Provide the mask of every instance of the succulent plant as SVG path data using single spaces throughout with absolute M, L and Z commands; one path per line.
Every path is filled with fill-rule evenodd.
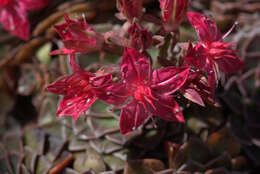
M 220 30 L 226 30 L 237 18 L 241 26 L 236 33 L 229 36 L 238 43 L 238 48 L 247 65 L 245 71 L 225 76 L 216 91 L 217 102 L 213 105 L 208 104 L 203 108 L 185 100 L 180 96 L 186 89 L 184 88 L 176 94 L 176 98 L 182 107 L 186 123 L 169 123 L 158 118 L 146 122 L 130 134 L 124 135 L 119 132 L 119 110 L 99 100 L 95 103 L 75 121 L 70 117 L 56 117 L 56 107 L 61 98 L 45 91 L 45 86 L 51 81 L 71 71 L 68 57 L 60 55 L 51 59 L 49 52 L 54 49 L 61 48 L 61 43 L 55 38 L 57 34 L 51 26 L 63 22 L 63 17 L 66 12 L 71 17 L 83 12 L 88 22 L 98 23 L 93 28 L 98 31 L 107 31 L 113 28 L 117 29 L 118 25 L 106 24 L 108 18 L 115 23 L 114 12 L 116 5 L 116 0 L 111 1 L 79 0 L 65 2 L 61 0 L 57 0 L 48 6 L 48 13 L 38 12 L 32 13 L 32 39 L 25 42 L 21 42 L 8 34 L 7 38 L 0 30 L 0 106 L 0 173 L 6 174 L 27 173 L 43 174 L 52 173 L 77 174 L 81 173 L 92 174 L 98 173 L 109 174 L 176 174 L 220 174 L 238 174 L 257 173 L 260 166 L 259 119 L 260 97 L 259 93 L 260 79 L 259 50 L 257 46 L 260 39 L 259 23 L 256 22 L 259 4 L 257 0 L 243 1 L 233 0 L 191 1 L 191 8 L 200 11 L 211 10 Z M 119 73 L 118 67 L 106 64 L 118 62 L 123 50 L 114 46 L 111 51 L 119 55 L 113 55 L 109 52 L 103 53 L 92 52 L 85 55 L 79 55 L 75 57 L 85 57 L 77 63 L 85 66 L 87 71 L 110 71 L 113 75 Z M 159 42 L 161 38 L 151 37 L 156 29 L 155 25 L 148 26 L 151 32 L 135 24 L 130 32 L 132 33 L 131 44 L 139 50 L 150 48 L 153 42 Z M 171 42 L 168 34 L 160 52 L 156 49 L 148 49 L 146 55 L 150 54 L 157 67 L 174 60 L 162 59 L 168 52 L 168 48 Z M 195 40 L 195 35 L 187 25 L 187 21 L 181 18 L 176 25 L 183 20 L 184 24 L 180 28 L 180 39 L 184 41 Z M 144 6 L 148 12 L 160 15 L 158 8 L 159 2 L 151 0 L 144 0 Z M 158 20 L 145 15 L 139 10 L 138 17 L 158 22 Z M 109 40 L 116 33 L 111 33 L 105 39 Z M 125 45 L 125 40 L 120 40 L 120 44 Z M 169 25 L 173 23 L 164 23 L 164 28 Z M 217 103 L 223 107 L 215 107 Z M 137 22 L 134 16 L 132 22 Z M 110 41 L 118 43 L 116 39 Z M 36 14 L 41 14 L 39 19 Z M 127 12 L 121 11 L 121 15 Z

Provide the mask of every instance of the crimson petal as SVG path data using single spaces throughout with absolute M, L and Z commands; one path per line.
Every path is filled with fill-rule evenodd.
M 126 89 L 125 84 L 121 83 L 113 83 L 111 74 L 107 74 L 105 75 L 99 76 L 91 78 L 90 80 L 91 80 L 95 90 L 95 92 L 100 99 L 110 104 L 118 105 L 123 103 L 127 98 L 129 95 L 127 90 Z
M 171 66 L 173 67 L 168 67 L 155 70 L 152 75 L 152 89 L 156 91 L 158 93 L 166 95 L 169 94 L 173 93 L 179 89 L 185 82 L 188 76 L 189 72 L 189 68 L 185 67 L 177 68 L 179 67 L 175 67 Z
M 25 9 L 20 7 L 16 2 L 13 2 L 13 3 L 5 7 L 0 9 L 0 21 L 4 28 L 14 35 L 24 40 L 28 40 L 30 36 L 30 25 L 28 19 L 27 14 Z
M 202 14 L 194 12 L 188 12 L 187 15 L 189 20 L 193 26 L 195 28 L 198 35 L 202 41 L 209 44 L 215 41 L 220 41 L 222 40 L 222 36 L 220 32 L 217 27 L 216 23 L 206 16 Z
M 189 5 L 189 0 L 159 0 L 162 16 L 163 21 L 165 30 L 168 31 L 172 31 L 176 30 L 178 26 L 182 21 L 185 16 L 187 9 Z
M 127 134 L 131 132 L 136 128 L 140 126 L 149 116 L 149 115 L 145 110 L 142 104 L 139 103 L 133 99 L 129 101 L 128 104 L 123 107 L 120 116 L 120 132 L 123 134 Z
M 221 72 L 228 73 L 233 73 L 238 71 L 244 68 L 245 65 L 241 58 L 239 58 L 237 54 L 232 54 L 234 55 L 230 54 L 232 55 L 224 55 L 220 58 L 214 60 L 217 62 L 217 63 Z
M 134 22 L 130 28 L 129 27 L 128 34 L 129 34 L 131 47 L 132 47 L 138 50 L 145 50 L 150 47 L 152 46 L 152 33 L 147 29 L 143 29 L 138 23 Z
M 77 119 L 80 114 L 84 114 L 84 113 L 98 98 L 95 96 L 90 96 L 87 95 L 83 96 L 77 96 L 79 97 L 71 96 L 67 97 L 67 96 L 64 97 L 59 104 L 59 106 L 56 115 L 59 116 L 70 116 L 72 115 L 74 120 L 78 120 Z
M 205 48 L 199 43 L 195 44 L 197 45 L 193 47 L 193 46 L 190 42 L 189 45 L 184 61 L 184 65 L 189 66 L 193 66 L 199 69 L 203 69 L 206 63 Z
M 66 95 L 78 93 L 79 91 L 79 89 L 83 89 L 83 87 L 87 85 L 91 76 L 93 76 L 93 74 L 89 72 L 85 71 L 78 71 L 71 74 L 72 75 L 62 77 L 57 80 L 51 84 L 47 86 L 47 90 L 54 93 L 62 95 Z
M 137 18 L 141 17 L 143 11 L 142 0 L 117 0 L 117 7 L 118 9 L 121 13 L 123 15 L 129 20 L 132 20 L 133 18 Z
M 64 15 L 64 16 L 66 23 L 61 24 L 57 25 L 54 25 L 55 28 L 58 33 L 63 40 L 80 40 L 80 41 L 84 40 L 88 40 L 89 38 L 87 34 L 86 35 L 87 30 L 89 32 L 94 32 L 92 33 L 96 32 L 90 27 L 86 21 L 74 20 L 68 19 L 70 18 L 66 15 Z
M 123 58 L 121 64 L 122 79 L 125 80 L 126 80 L 127 83 L 134 83 L 140 81 L 148 80 L 151 72 L 151 65 L 148 59 L 143 55 L 137 51 L 131 48 L 125 48 L 124 55 L 123 53 Z
M 122 83 L 112 83 L 103 88 L 103 91 L 99 94 L 99 98 L 104 101 L 110 104 L 119 105 L 119 104 L 123 104 L 125 101 L 129 96 L 130 95 L 129 92 L 126 87 L 126 84 Z
M 70 54 L 78 52 L 82 53 L 86 53 L 90 51 L 94 51 L 98 50 L 102 48 L 104 43 L 104 37 L 100 33 L 96 32 L 93 28 L 89 26 L 85 19 L 83 21 L 81 20 L 72 20 L 66 15 L 64 15 L 65 20 L 66 22 L 62 24 L 57 25 L 53 25 L 58 33 L 63 40 L 63 43 L 65 48 L 52 52 L 52 54 Z
M 190 89 L 185 89 L 184 92 L 184 94 L 183 94 L 185 98 L 187 98 L 189 100 L 202 106 L 206 106 L 205 105 L 200 95 L 196 90 L 189 88 Z
M 178 104 L 173 98 L 172 96 L 168 95 L 160 95 L 160 94 L 155 97 L 157 100 L 152 99 L 152 102 L 155 107 L 156 105 L 155 109 L 153 106 L 149 105 L 149 109 L 154 115 L 158 116 L 163 119 L 168 121 L 183 122 L 184 122 L 184 118 L 181 110 Z
M 214 94 L 212 93 L 208 83 L 207 84 L 207 80 L 203 77 L 203 75 L 201 71 L 190 71 L 189 77 L 188 78 L 186 82 L 182 87 L 181 90 L 183 93 L 184 97 L 193 102 L 198 104 L 202 106 L 205 106 L 204 101 L 214 104 L 215 102 L 214 98 Z
M 20 3 L 20 6 L 25 9 L 28 10 L 34 10 L 42 8 L 46 6 L 49 2 L 49 0 L 18 0 L 18 3 Z

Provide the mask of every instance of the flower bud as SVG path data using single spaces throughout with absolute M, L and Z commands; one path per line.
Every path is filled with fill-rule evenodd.
M 104 38 L 103 35 L 97 32 L 87 23 L 85 19 L 81 20 L 71 20 L 66 14 L 64 17 L 66 22 L 62 24 L 56 25 L 54 26 L 56 30 L 62 39 L 64 44 L 65 48 L 58 50 L 53 51 L 52 54 L 69 54 L 77 52 L 84 53 L 91 51 L 101 50 L 103 46 L 104 42 Z
M 130 43 L 131 47 L 136 49 L 137 50 L 144 50 L 152 46 L 152 34 L 148 29 L 144 29 L 137 23 L 133 23 L 133 25 L 129 28 L 128 32 L 130 37 Z
M 142 0 L 117 0 L 117 7 L 118 9 L 124 17 L 123 18 L 125 17 L 126 18 L 131 21 L 134 19 L 132 18 L 140 18 L 142 15 Z
M 160 4 L 161 12 L 164 28 L 167 32 L 170 32 L 176 30 L 182 21 L 185 16 L 189 4 L 189 0 L 159 0 Z

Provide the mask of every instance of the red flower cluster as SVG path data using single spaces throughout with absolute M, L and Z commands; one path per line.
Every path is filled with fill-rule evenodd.
M 79 115 L 84 113 L 96 100 L 100 99 L 107 103 L 121 106 L 116 108 L 121 108 L 120 121 L 120 127 L 121 133 L 126 134 L 143 124 L 145 120 L 157 116 L 167 121 L 184 122 L 184 118 L 182 114 L 181 108 L 176 101 L 174 93 L 182 94 L 189 100 L 200 105 L 205 106 L 205 102 L 215 104 L 214 93 L 220 76 L 219 72 L 230 73 L 235 72 L 243 68 L 243 62 L 238 56 L 236 51 L 231 48 L 231 44 L 223 42 L 224 37 L 222 37 L 214 22 L 206 16 L 198 13 L 188 12 L 187 16 L 202 41 L 193 44 L 189 43 L 183 63 L 179 63 L 178 67 L 171 65 L 153 70 L 151 60 L 146 50 L 154 45 L 153 40 L 153 33 L 146 28 L 144 30 L 140 22 L 142 14 L 142 2 L 137 0 L 130 1 L 118 0 L 118 7 L 124 20 L 128 20 L 121 32 L 110 34 L 112 40 L 116 40 L 119 42 L 107 42 L 104 36 L 109 35 L 99 33 L 89 26 L 85 20 L 72 20 L 65 16 L 66 24 L 54 25 L 57 31 L 63 40 L 64 48 L 52 52 L 51 54 L 67 54 L 71 56 L 71 64 L 74 71 L 71 75 L 63 77 L 47 87 L 49 91 L 64 96 L 57 111 L 57 116 L 72 115 L 75 120 Z M 124 42 L 124 53 L 121 62 L 120 69 L 120 73 L 117 73 L 117 82 L 113 82 L 113 74 L 104 72 L 90 73 L 74 63 L 74 54 L 102 50 L 106 46 L 110 48 L 109 44 L 122 43 Z M 188 6 L 188 0 L 159 0 L 162 11 L 162 27 L 168 32 L 176 32 L 178 26 L 186 15 L 186 11 Z M 127 31 L 125 26 L 128 26 Z
M 55 82 L 47 87 L 47 90 L 64 96 L 63 100 L 60 103 L 60 105 L 57 111 L 57 116 L 72 115 L 75 120 L 77 119 L 79 115 L 84 113 L 97 99 L 102 99 L 109 101 L 108 97 L 105 93 L 107 88 L 112 85 L 112 75 L 109 74 L 103 75 L 94 74 L 83 70 L 79 70 L 68 76 L 63 77 L 59 79 Z
M 195 46 L 189 45 L 189 46 L 185 60 L 185 64 L 191 66 L 195 67 L 195 69 L 202 72 L 206 74 L 209 87 L 211 92 L 211 96 L 209 100 L 212 100 L 217 83 L 219 79 L 219 71 L 226 73 L 231 73 L 236 72 L 243 68 L 244 64 L 237 54 L 237 51 L 231 48 L 232 44 L 223 42 L 224 37 L 222 37 L 216 25 L 216 23 L 206 16 L 198 13 L 192 12 L 188 12 L 187 16 L 197 33 L 201 40 L 201 42 L 197 42 Z M 226 34 L 225 36 L 231 31 Z
M 30 26 L 27 15 L 27 11 L 36 10 L 45 7 L 49 1 L 50 0 L 0 0 L 0 21 L 3 27 L 8 31 L 14 35 L 24 40 L 28 40 L 30 36 Z

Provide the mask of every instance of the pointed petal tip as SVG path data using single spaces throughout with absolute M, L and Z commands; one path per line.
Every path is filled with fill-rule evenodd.
M 131 130 L 127 130 L 123 129 L 120 127 L 120 133 L 124 135 L 127 135 L 131 133 L 132 131 Z
M 70 19 L 67 13 L 65 13 L 64 16 L 65 21 L 68 22 L 70 21 Z
M 57 110 L 56 115 L 57 117 L 61 117 L 68 116 L 70 115 L 66 115 L 64 114 L 59 110 Z M 78 118 L 80 114 L 73 114 L 75 115 L 71 115 L 72 119 L 76 121 L 77 121 Z
M 51 86 L 49 85 L 45 87 L 45 90 L 51 92 Z
M 79 115 L 80 114 L 75 114 L 73 115 L 72 116 L 73 120 L 76 121 L 78 119 Z
M 186 89 L 184 94 L 183 95 L 185 98 L 203 107 L 205 107 L 205 102 L 204 104 L 203 100 L 200 95 L 196 90 L 190 89 Z
M 49 92 L 56 93 L 57 90 L 56 89 L 54 84 L 55 82 L 48 84 L 45 88 L 45 90 Z
M 188 18 L 189 18 L 190 21 L 191 19 L 191 18 L 195 16 L 195 15 L 200 16 L 202 16 L 202 14 L 195 12 L 189 11 L 191 12 L 188 12 L 186 13 Z
M 183 116 L 176 116 L 177 119 L 179 123 L 185 123 L 186 122 Z
M 172 121 L 179 122 L 179 123 L 185 123 L 185 120 L 183 114 L 181 110 L 178 113 L 175 112 L 174 116 L 175 116 L 175 120 Z M 178 106 L 179 107 L 179 106 Z M 180 109 L 180 108 L 179 109 Z
M 48 54 L 51 55 L 57 55 L 57 50 L 53 50 L 55 51 L 52 51 Z

